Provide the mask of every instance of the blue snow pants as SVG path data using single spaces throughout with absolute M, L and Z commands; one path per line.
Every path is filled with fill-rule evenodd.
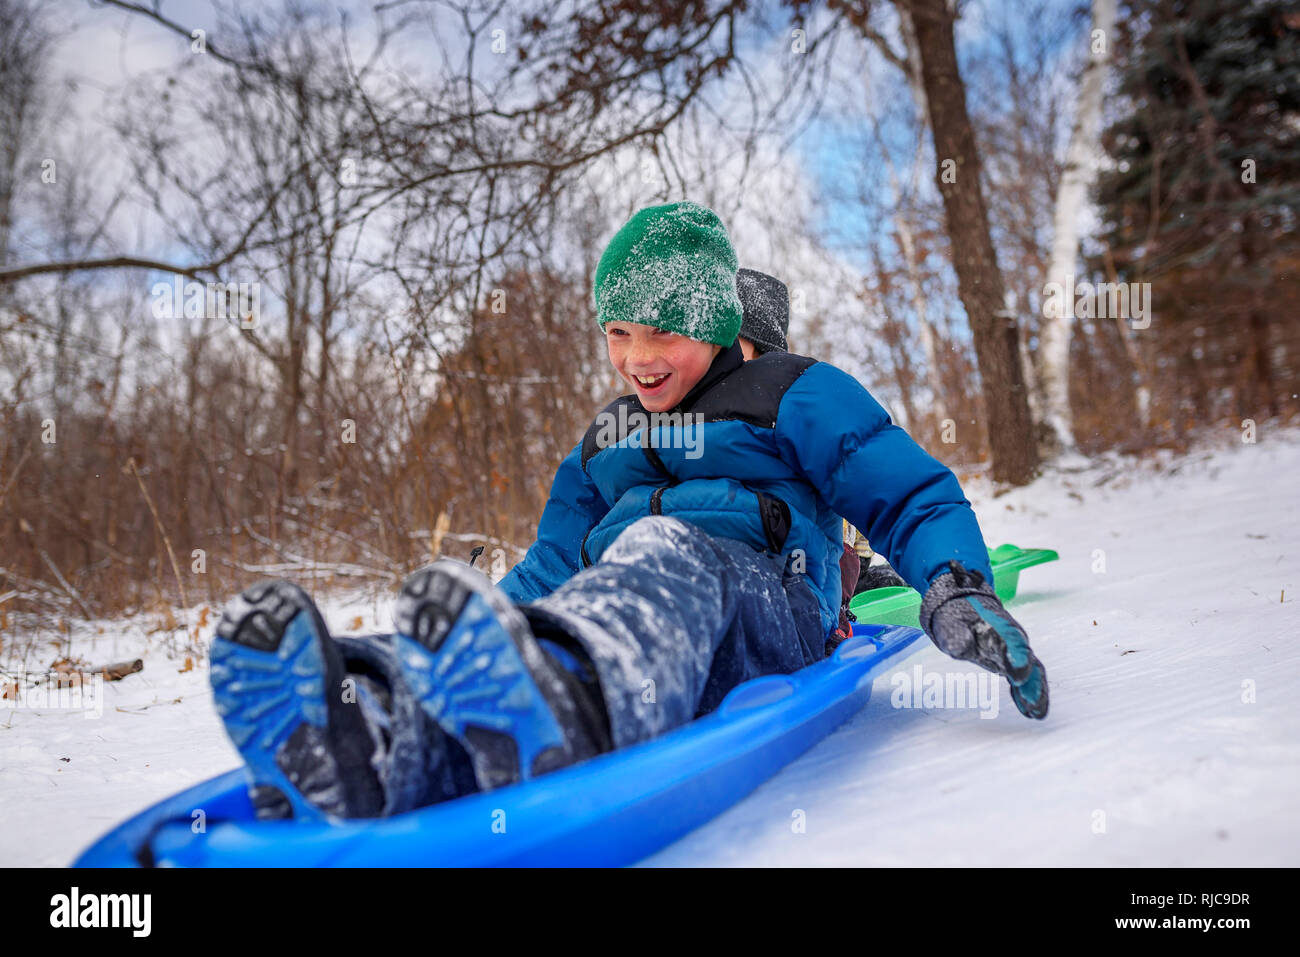
M 659 736 L 715 709 L 732 687 L 759 675 L 793 672 L 825 657 L 825 639 L 813 590 L 801 574 L 786 571 L 781 556 L 762 552 L 743 542 L 708 535 L 695 526 L 670 516 L 648 516 L 630 525 L 599 559 L 544 598 L 519 606 L 544 647 L 575 641 L 596 672 L 615 749 Z M 378 705 L 369 680 L 360 680 L 363 708 L 376 724 L 385 724 L 386 747 L 377 756 L 377 767 L 387 795 L 386 816 L 473 791 L 473 777 L 437 727 L 422 711 L 400 681 L 390 635 L 338 639 L 350 671 L 387 679 L 388 700 Z

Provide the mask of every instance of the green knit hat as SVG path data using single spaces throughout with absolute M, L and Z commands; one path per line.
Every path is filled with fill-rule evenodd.
M 594 293 L 598 322 L 603 330 L 609 321 L 623 321 L 653 326 L 726 348 L 735 341 L 744 316 L 736 287 L 738 260 L 720 218 L 710 209 L 688 201 L 640 209 L 613 237 L 601 257 L 595 273 Z

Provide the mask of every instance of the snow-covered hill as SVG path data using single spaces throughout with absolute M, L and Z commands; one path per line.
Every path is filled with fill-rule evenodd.
M 1051 677 L 1052 714 L 1042 723 L 1021 718 L 1001 687 L 995 708 L 894 708 L 894 675 L 880 678 L 865 710 L 729 812 L 646 862 L 651 865 L 1300 865 L 1300 823 L 1292 812 L 1300 793 L 1300 618 L 1295 597 L 1300 596 L 1300 433 L 1262 430 L 1256 445 L 1235 443 L 1182 458 L 1137 463 L 1110 457 L 1075 473 L 1054 473 L 1000 498 L 970 487 L 988 541 L 1057 548 L 1062 560 L 1026 571 L 1014 609 Z M 204 660 L 186 672 L 142 622 L 86 628 L 73 636 L 72 653 L 96 664 L 141 655 L 145 670 L 104 686 L 101 718 L 65 710 L 0 710 L 0 865 L 61 865 L 127 814 L 239 762 L 213 709 Z M 389 627 L 389 601 L 322 602 L 330 624 L 342 632 Z M 979 672 L 926 646 L 898 665 L 895 674 Z M 26 667 L 44 669 L 67 648 L 51 644 L 31 650 Z

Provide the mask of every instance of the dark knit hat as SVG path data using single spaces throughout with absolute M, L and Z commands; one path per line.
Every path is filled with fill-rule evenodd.
M 609 321 L 626 321 L 665 329 L 702 341 L 728 347 L 734 342 L 741 325 L 742 309 L 736 289 L 737 258 L 720 218 L 711 210 L 690 201 L 640 209 L 615 235 L 601 256 L 594 278 L 594 295 L 598 321 L 602 330 Z
M 774 277 L 752 269 L 741 268 L 737 276 L 737 288 L 743 311 L 743 321 L 739 335 L 755 344 L 761 352 L 788 351 L 787 336 L 789 321 L 789 295 L 786 285 Z

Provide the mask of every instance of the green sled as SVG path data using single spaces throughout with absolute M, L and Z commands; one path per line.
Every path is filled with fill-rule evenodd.
M 866 591 L 854 597 L 850 603 L 850 610 L 860 623 L 918 626 L 921 595 L 911 587 L 890 587 Z M 989 550 L 990 561 L 994 574 L 994 588 L 999 597 L 1006 603 L 1015 597 L 1020 573 L 1024 568 L 1056 560 L 1060 557 L 1055 550 L 1036 548 L 1024 549 L 1012 544 L 1004 544 Z

